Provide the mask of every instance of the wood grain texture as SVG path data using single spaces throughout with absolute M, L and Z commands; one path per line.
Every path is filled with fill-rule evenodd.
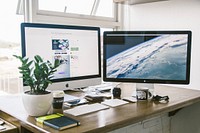
M 37 131 L 38 132 L 55 132 L 55 133 L 59 132 L 63 133 L 66 132 L 70 133 L 89 132 L 106 132 L 110 131 L 141 121 L 158 115 L 176 110 L 191 105 L 195 103 L 200 102 L 200 91 L 198 90 L 187 89 L 171 87 L 167 86 L 161 86 L 157 85 L 155 89 L 156 94 L 163 96 L 168 95 L 170 99 L 168 103 L 157 103 L 150 101 L 140 101 L 136 103 L 131 103 L 120 106 L 119 107 L 111 108 L 93 113 L 76 117 L 72 116 L 70 117 L 77 119 L 81 122 L 81 126 L 75 127 L 61 131 L 55 130 L 51 128 L 46 126 L 40 125 L 36 123 L 35 118 L 27 115 L 25 111 L 19 96 L 12 96 L 0 97 L 0 103 L 1 115 L 5 112 L 11 116 L 16 120 L 22 123 L 23 127 L 33 132 Z M 121 90 L 126 92 L 127 96 L 132 93 L 132 90 Z M 16 102 L 13 104 L 9 104 L 14 100 Z M 74 95 L 82 95 L 78 93 Z

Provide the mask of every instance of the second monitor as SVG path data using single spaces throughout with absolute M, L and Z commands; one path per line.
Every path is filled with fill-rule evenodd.
M 180 84 L 189 84 L 190 74 L 190 67 L 191 45 L 191 31 L 109 31 L 104 33 L 104 57 L 103 74 L 104 81 L 109 81 L 139 83 L 151 83 Z

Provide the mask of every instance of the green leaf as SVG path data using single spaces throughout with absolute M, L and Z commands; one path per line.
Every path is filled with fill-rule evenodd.
M 21 61 L 22 61 L 23 58 L 21 56 L 13 55 L 13 56 Z
M 22 61 L 22 65 L 26 65 L 29 59 L 24 57 L 23 59 L 22 57 L 21 63 Z
M 38 55 L 37 55 L 33 57 L 35 58 L 33 59 L 35 59 L 37 63 L 42 62 L 43 62 L 42 58 Z
M 34 61 L 31 61 L 27 63 L 27 67 L 30 67 L 33 62 Z
M 57 68 L 60 64 L 60 62 L 57 58 L 54 63 L 54 68 Z

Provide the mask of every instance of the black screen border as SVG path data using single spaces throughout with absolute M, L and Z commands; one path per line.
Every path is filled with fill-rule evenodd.
M 121 82 L 138 83 L 153 83 L 170 84 L 189 84 L 190 82 L 190 72 L 191 54 L 192 32 L 188 30 L 181 31 L 175 30 L 173 31 L 105 31 L 103 34 L 103 69 L 103 81 L 114 82 Z M 107 70 L 106 68 L 107 64 L 106 59 L 106 53 L 107 49 L 106 49 L 105 45 L 109 45 L 106 41 L 107 38 L 106 38 L 108 34 L 122 34 L 125 36 L 129 34 L 139 34 L 143 35 L 154 34 L 187 34 L 188 36 L 187 54 L 186 72 L 186 79 L 184 80 L 170 80 L 152 79 L 138 79 L 116 78 L 112 78 L 106 77 Z

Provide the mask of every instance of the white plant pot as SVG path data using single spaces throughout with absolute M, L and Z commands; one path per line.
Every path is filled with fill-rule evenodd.
M 52 93 L 39 95 L 32 95 L 24 93 L 23 92 L 22 99 L 24 106 L 25 109 L 30 116 L 39 116 L 46 115 L 50 109 L 52 105 L 53 97 Z

